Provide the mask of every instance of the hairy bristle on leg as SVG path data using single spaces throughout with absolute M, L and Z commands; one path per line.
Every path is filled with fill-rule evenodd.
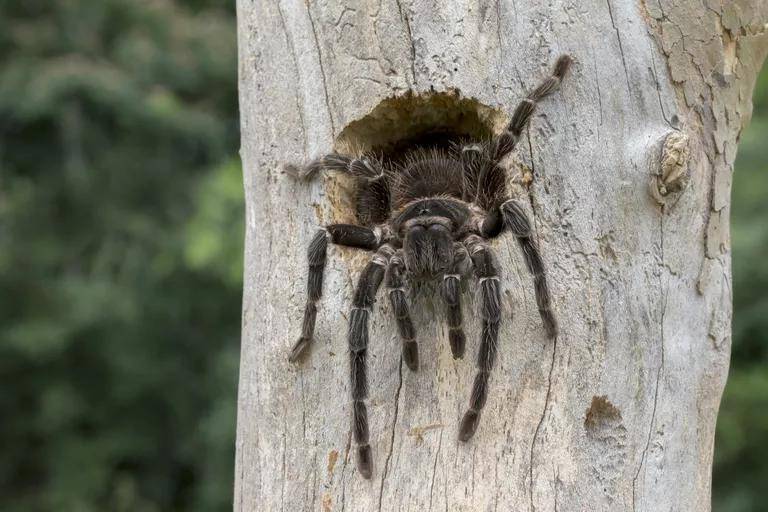
M 377 252 L 362 272 L 355 291 L 352 310 L 350 314 L 348 340 L 350 360 L 350 372 L 351 394 L 353 402 L 353 412 L 352 416 L 354 435 L 357 445 L 358 459 L 358 469 L 365 478 L 371 478 L 372 472 L 372 460 L 369 442 L 369 432 L 367 411 L 365 400 L 368 395 L 366 364 L 367 349 L 369 340 L 368 329 L 369 316 L 375 301 L 375 296 L 384 277 L 386 267 L 393 253 L 393 249 L 385 244 Z
M 292 348 L 289 355 L 289 361 L 296 362 L 305 354 L 312 343 L 317 315 L 317 303 L 322 296 L 323 274 L 326 261 L 327 245 L 329 240 L 335 244 L 370 250 L 377 249 L 381 242 L 380 237 L 373 229 L 365 227 L 347 224 L 331 224 L 325 228 L 318 230 L 310 243 L 307 253 L 308 261 L 308 298 L 305 308 L 301 334 L 299 339 Z
M 462 274 L 469 265 L 469 256 L 465 247 L 461 244 L 456 244 L 454 251 L 454 260 L 449 274 L 444 275 L 441 290 L 443 299 L 446 304 L 446 313 L 448 328 L 449 341 L 452 354 L 455 359 L 462 359 L 465 351 L 466 339 L 463 328 L 463 322 L 460 296 L 461 292 L 460 284 Z
M 531 235 L 532 230 L 530 221 L 521 203 L 515 200 L 508 200 L 501 205 L 501 210 L 505 227 L 515 235 L 522 250 L 527 268 L 534 278 L 534 283 L 537 305 L 547 336 L 553 339 L 557 334 L 557 323 L 551 309 L 551 303 L 544 265 L 540 252 L 535 241 Z
M 516 107 L 511 120 L 504 132 L 494 139 L 494 146 L 493 157 L 495 161 L 499 161 L 514 149 L 523 131 L 528 125 L 538 102 L 558 89 L 572 62 L 571 56 L 561 55 L 557 60 L 550 76 L 541 81 L 527 97 Z
M 381 163 L 378 159 L 371 155 L 365 155 L 357 158 L 337 153 L 332 153 L 315 159 L 304 165 L 288 164 L 283 167 L 287 173 L 295 178 L 305 180 L 310 179 L 320 172 L 325 171 L 330 171 L 345 172 L 356 177 L 366 179 L 376 179 L 383 175 L 384 171 Z
M 308 298 L 305 309 L 301 336 L 290 351 L 289 361 L 296 362 L 308 348 L 313 338 L 317 311 L 316 303 L 320 299 L 322 292 L 323 276 L 326 259 L 328 231 L 320 228 L 312 239 L 307 252 L 309 267 L 307 286 L 308 290 Z
M 386 275 L 386 284 L 389 291 L 389 297 L 391 306 L 396 319 L 398 330 L 403 344 L 402 349 L 403 359 L 410 370 L 415 372 L 418 368 L 418 348 L 415 330 L 409 311 L 405 288 L 403 252 L 399 249 L 390 260 Z
M 477 371 L 471 394 L 469 407 L 461 422 L 459 430 L 459 441 L 466 442 L 473 436 L 478 426 L 481 412 L 487 401 L 488 387 L 488 381 L 498 353 L 498 337 L 501 320 L 501 305 L 500 288 L 498 268 L 492 250 L 478 237 L 471 236 L 467 240 L 467 245 L 479 284 L 481 301 L 482 334 L 480 348 L 478 352 Z
M 540 253 L 534 240 L 530 237 L 519 237 L 518 241 L 521 247 L 527 267 L 533 276 L 534 280 L 534 286 L 537 304 L 543 324 L 549 338 L 553 338 L 557 335 L 558 329 L 556 320 L 551 310 L 551 300 L 543 262 L 541 258 Z

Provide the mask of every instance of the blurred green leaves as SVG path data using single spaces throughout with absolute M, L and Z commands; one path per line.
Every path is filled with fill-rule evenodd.
M 718 418 L 713 485 L 713 511 L 718 512 L 751 512 L 768 509 L 768 437 L 768 259 L 768 146 L 765 142 L 768 138 L 768 68 L 764 68 L 758 82 L 754 99 L 755 108 L 752 122 L 742 135 L 735 168 L 732 195 L 733 299 L 734 309 L 731 368 Z
M 243 243 L 231 244 L 232 239 L 242 238 L 244 231 L 243 184 L 241 168 L 239 162 L 232 160 L 223 163 L 202 179 L 195 192 L 196 212 L 187 224 L 185 236 L 185 259 L 189 267 L 216 275 L 234 287 L 242 287 L 243 263 Z
M 77 510 L 227 510 L 231 508 L 236 383 L 240 320 L 243 220 L 242 180 L 237 162 L 236 64 L 234 6 L 224 1 L 21 0 L 0 2 L 0 375 L 4 392 L 0 394 L 0 511 Z

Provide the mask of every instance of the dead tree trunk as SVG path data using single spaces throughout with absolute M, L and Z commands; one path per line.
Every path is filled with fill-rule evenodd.
M 594 510 L 701 511 L 709 509 L 714 426 L 729 363 L 731 310 L 729 195 L 737 140 L 750 115 L 753 83 L 768 47 L 768 7 L 761 1 L 684 0 L 516 2 L 512 0 L 307 2 L 299 0 L 239 1 L 240 96 L 247 217 L 247 237 L 234 510 L 393 510 Z M 352 192 L 340 177 L 299 184 L 280 172 L 282 162 L 307 160 L 345 142 L 370 147 L 382 139 L 392 142 L 411 125 L 476 123 L 488 129 L 532 87 L 559 53 L 570 53 L 577 61 L 561 91 L 541 106 L 513 163 L 535 220 L 535 229 L 548 270 L 561 332 L 555 341 L 546 339 L 538 318 L 529 277 L 511 236 L 495 241 L 503 269 L 504 324 L 492 391 L 478 432 L 467 445 L 457 442 L 457 427 L 469 397 L 479 326 L 467 324 L 468 354 L 462 362 L 451 359 L 443 320 L 426 298 L 412 308 L 419 328 L 422 364 L 417 374 L 402 368 L 399 342 L 388 303 L 382 300 L 374 307 L 369 354 L 371 444 L 376 463 L 372 481 L 362 479 L 356 470 L 351 450 L 346 323 L 354 282 L 368 256 L 338 247 L 330 248 L 313 352 L 302 365 L 291 365 L 286 356 L 298 333 L 306 294 L 306 247 L 318 224 L 351 220 Z M 473 318 L 468 295 L 464 315 Z

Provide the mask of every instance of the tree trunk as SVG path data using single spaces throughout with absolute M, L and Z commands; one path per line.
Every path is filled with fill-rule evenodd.
M 240 99 L 247 216 L 245 279 L 234 510 L 463 510 L 592 510 L 709 511 L 715 421 L 729 363 L 731 312 L 729 217 L 730 186 L 738 136 L 750 118 L 752 86 L 768 47 L 768 6 L 759 1 L 684 0 L 519 2 L 514 0 L 410 1 L 239 1 Z M 307 272 L 306 247 L 319 224 L 352 220 L 352 192 L 343 177 L 328 177 L 308 183 L 296 182 L 280 171 L 283 162 L 305 161 L 343 143 L 376 146 L 377 136 L 390 140 L 407 127 L 409 112 L 373 111 L 387 97 L 457 90 L 480 120 L 486 106 L 509 112 L 540 79 L 560 52 L 574 56 L 575 64 L 559 92 L 541 104 L 511 166 L 533 180 L 525 192 L 547 268 L 560 335 L 547 340 L 536 309 L 531 280 L 511 234 L 495 240 L 502 271 L 504 319 L 488 403 L 475 437 L 465 444 L 457 441 L 457 426 L 469 400 L 480 330 L 470 293 L 465 301 L 467 357 L 453 361 L 441 312 L 427 296 L 413 303 L 422 361 L 418 373 L 403 368 L 394 320 L 388 302 L 380 299 L 373 310 L 369 354 L 369 411 L 375 471 L 370 482 L 356 471 L 351 439 L 346 326 L 355 281 L 370 254 L 331 245 L 312 352 L 302 364 L 290 364 L 287 356 L 301 329 Z M 427 110 L 458 109 L 459 101 L 427 106 Z

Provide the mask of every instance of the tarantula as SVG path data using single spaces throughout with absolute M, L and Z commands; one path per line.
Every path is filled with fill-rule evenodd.
M 353 430 L 357 448 L 357 466 L 363 477 L 370 479 L 373 465 L 365 400 L 368 394 L 366 371 L 369 317 L 380 285 L 384 279 L 402 343 L 402 359 L 411 370 L 417 370 L 419 362 L 416 333 L 409 311 L 406 288 L 411 283 L 438 280 L 446 309 L 450 348 L 455 359 L 464 357 L 465 345 L 460 298 L 460 281 L 471 272 L 478 281 L 482 330 L 476 373 L 467 410 L 460 424 L 459 439 L 465 442 L 473 436 L 488 397 L 489 379 L 497 354 L 497 344 L 501 317 L 499 271 L 489 240 L 509 231 L 517 237 L 527 267 L 533 277 L 536 299 L 543 325 L 549 337 L 557 336 L 557 323 L 552 312 L 543 263 L 531 230 L 531 224 L 520 202 L 509 197 L 506 190 L 506 170 L 500 163 L 515 147 L 541 99 L 557 90 L 572 61 L 568 55 L 558 57 L 550 77 L 544 80 L 517 106 L 507 127 L 501 134 L 488 141 L 454 145 L 450 149 L 430 147 L 416 148 L 397 161 L 385 161 L 370 154 L 355 157 L 334 153 L 315 160 L 303 167 L 287 166 L 290 172 L 307 177 L 319 171 L 342 171 L 357 178 L 357 217 L 362 225 L 330 224 L 316 233 L 308 249 L 308 296 L 300 339 L 292 348 L 289 359 L 295 363 L 312 342 L 322 283 L 328 242 L 375 252 L 359 279 L 354 295 L 348 330 Z

